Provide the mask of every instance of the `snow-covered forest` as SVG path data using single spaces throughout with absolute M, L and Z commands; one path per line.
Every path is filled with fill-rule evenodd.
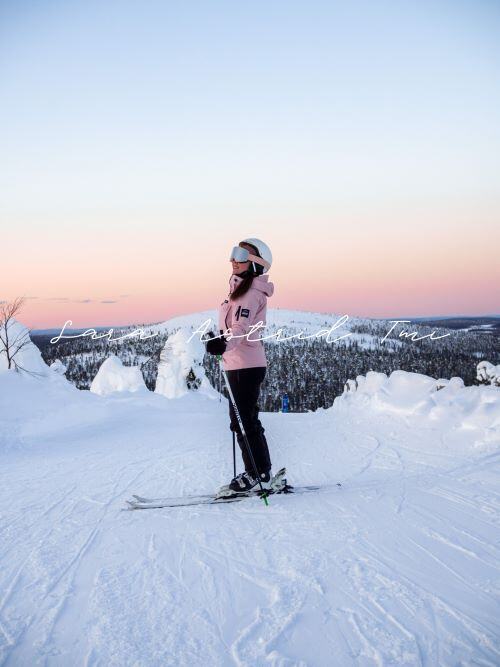
M 476 368 L 480 360 L 500 364 L 500 336 L 493 331 L 490 336 L 482 330 L 438 328 L 416 323 L 399 324 L 388 334 L 393 324 L 387 321 L 351 318 L 330 336 L 330 340 L 349 332 L 349 337 L 333 343 L 322 337 L 301 340 L 294 338 L 277 342 L 272 336 L 281 328 L 282 338 L 294 336 L 303 331 L 310 335 L 335 324 L 342 316 L 282 310 L 269 310 L 265 336 L 271 337 L 264 342 L 268 364 L 268 370 L 261 391 L 260 404 L 265 411 L 280 410 L 282 394 L 289 393 L 291 411 L 300 412 L 330 407 L 343 390 L 346 380 L 373 371 L 389 374 L 398 369 L 425 374 L 437 378 L 461 377 L 467 385 L 478 384 Z M 88 389 L 105 359 L 111 354 L 118 356 L 126 366 L 140 366 L 147 388 L 153 391 L 156 383 L 160 353 L 169 335 L 186 325 L 197 327 L 210 317 L 215 322 L 215 312 L 207 311 L 185 317 L 174 318 L 158 325 L 141 325 L 114 331 L 114 339 L 139 327 L 146 333 L 154 333 L 155 337 L 143 340 L 137 336 L 113 342 L 106 338 L 95 340 L 87 336 L 50 344 L 53 335 L 35 336 L 34 340 L 41 350 L 44 359 L 49 364 L 58 359 L 67 367 L 66 376 L 77 388 Z M 223 388 L 216 359 L 207 355 L 202 363 L 213 386 Z M 399 335 L 403 330 L 416 332 L 421 341 Z

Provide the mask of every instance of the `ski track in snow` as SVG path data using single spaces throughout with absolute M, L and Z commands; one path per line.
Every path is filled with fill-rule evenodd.
M 60 440 L 24 442 L 21 452 L 6 450 L 0 517 L 0 664 L 8 666 L 162 666 L 233 665 L 244 667 L 471 665 L 500 665 L 499 631 L 500 547 L 498 540 L 500 454 L 494 453 L 455 454 L 443 444 L 440 431 L 429 431 L 425 448 L 404 418 L 321 413 L 298 415 L 262 414 L 276 470 L 286 464 L 291 484 L 319 484 L 324 487 L 311 495 L 271 497 L 269 509 L 258 498 L 231 505 L 124 512 L 124 501 L 134 493 L 151 496 L 209 492 L 232 477 L 230 433 L 224 404 L 202 409 L 194 420 L 183 413 L 152 411 L 127 404 L 113 423 L 113 437 L 85 424 L 69 448 Z

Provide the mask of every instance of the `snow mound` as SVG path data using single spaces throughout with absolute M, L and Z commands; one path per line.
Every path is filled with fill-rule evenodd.
M 491 363 L 487 361 L 483 361 L 478 364 L 477 369 L 477 380 L 483 382 L 491 384 L 491 385 L 500 386 L 500 365 L 495 366 Z
M 411 413 L 422 408 L 426 403 L 431 393 L 436 390 L 436 380 L 421 374 L 402 371 L 395 371 L 388 377 L 383 373 L 371 371 L 365 376 L 358 376 L 355 381 L 349 380 L 341 398 L 350 397 L 355 393 L 357 403 L 404 413 Z
M 50 370 L 58 375 L 63 375 L 67 372 L 67 367 L 64 365 L 60 359 L 56 359 L 50 366 Z
M 476 445 L 489 441 L 500 443 L 500 387 L 486 386 L 477 386 L 465 387 L 462 378 L 455 377 L 449 380 L 443 379 L 436 380 L 425 375 L 398 370 L 388 375 L 371 371 L 365 376 L 360 376 L 347 382 L 342 396 L 335 399 L 332 409 L 338 411 L 349 409 L 356 411 L 368 409 L 380 414 L 397 414 L 414 418 L 416 424 L 429 426 L 433 423 L 444 432 L 453 429 L 474 429 L 478 430 Z
M 5 342 L 8 341 L 9 355 L 11 358 L 11 365 L 10 370 L 16 369 L 43 376 L 47 376 L 49 372 L 49 368 L 43 360 L 42 356 L 38 348 L 31 340 L 29 336 L 29 330 L 23 325 L 15 319 L 11 319 L 8 323 L 0 325 L 0 373 L 9 370 L 9 366 Z
M 178 398 L 185 395 L 190 391 L 198 391 L 214 398 L 218 395 L 211 385 L 205 373 L 202 362 L 205 352 L 205 347 L 198 337 L 192 333 L 188 327 L 183 327 L 168 338 L 161 353 L 155 391 L 169 398 Z
M 101 395 L 106 395 L 115 392 L 128 392 L 147 391 L 140 368 L 136 366 L 130 367 L 124 366 L 121 360 L 116 355 L 112 355 L 104 361 L 92 382 L 90 389 L 91 392 Z

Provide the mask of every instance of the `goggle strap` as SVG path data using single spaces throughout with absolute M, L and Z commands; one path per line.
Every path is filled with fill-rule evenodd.
M 255 262 L 256 263 L 262 266 L 267 269 L 271 268 L 270 267 L 269 263 L 267 262 L 262 258 L 261 257 L 249 254 L 249 261 Z

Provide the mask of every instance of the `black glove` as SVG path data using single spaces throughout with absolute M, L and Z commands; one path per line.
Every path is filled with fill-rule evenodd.
M 225 339 L 222 334 L 214 338 L 214 334 L 211 330 L 208 334 L 212 340 L 208 340 L 206 344 L 206 349 L 207 353 L 214 355 L 221 355 L 225 352 L 227 344 Z

